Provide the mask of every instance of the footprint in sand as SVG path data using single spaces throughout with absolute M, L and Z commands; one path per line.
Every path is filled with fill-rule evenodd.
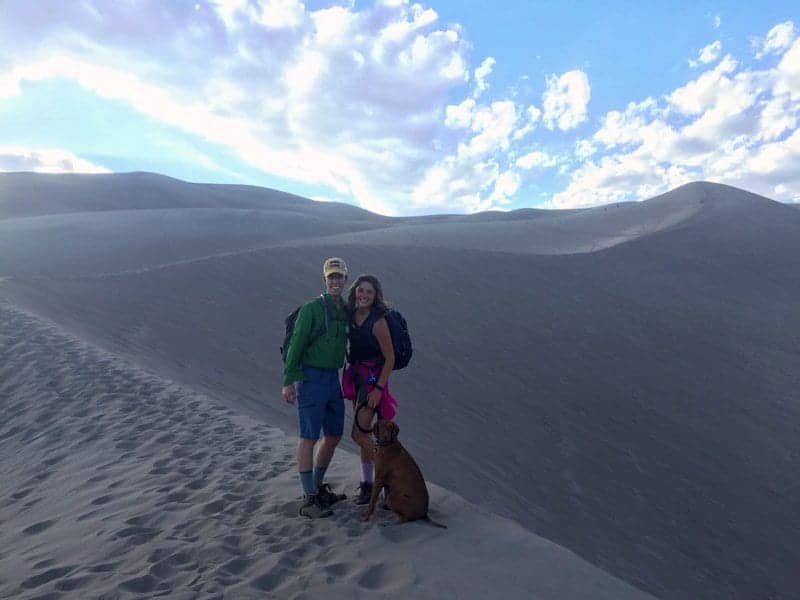
M 224 509 L 225 505 L 225 500 L 219 499 L 206 504 L 203 508 L 202 511 L 204 515 L 208 515 L 215 514 L 220 512 Z
M 159 506 L 164 504 L 179 503 L 186 503 L 190 496 L 190 494 L 183 490 L 179 490 L 171 493 L 167 495 L 164 501 L 157 504 Z
M 174 576 L 175 572 L 174 565 L 168 560 L 162 560 L 150 565 L 149 574 L 159 579 L 168 579 Z
M 26 497 L 27 496 L 33 491 L 33 487 L 28 487 L 30 488 L 23 489 L 11 495 L 11 498 L 16 501 Z
M 35 588 L 55 580 L 60 579 L 74 570 L 75 566 L 65 566 L 51 569 L 27 579 L 21 583 L 21 587 L 28 589 Z
M 201 478 L 200 479 L 196 479 L 189 482 L 185 487 L 191 490 L 195 491 L 200 490 L 204 488 L 208 485 L 208 480 Z
M 278 564 L 266 573 L 254 579 L 250 583 L 251 586 L 257 589 L 265 592 L 269 592 L 280 586 L 285 582 L 293 578 L 295 573 L 279 565 Z
M 23 534 L 30 535 L 34 535 L 46 530 L 59 520 L 54 519 L 52 520 L 48 520 L 37 523 L 28 527 L 23 530 Z
M 389 592 L 394 589 L 398 589 L 412 585 L 415 579 L 414 575 L 411 569 L 403 564 L 392 564 L 381 562 L 369 566 L 357 580 L 357 585 L 374 592 Z
M 114 499 L 114 495 L 103 495 L 96 498 L 91 501 L 91 505 L 96 506 L 100 506 L 106 504 Z
M 337 578 L 348 578 L 356 572 L 362 566 L 354 562 L 338 562 L 323 566 L 325 571 L 325 572 Z
M 252 559 L 244 557 L 236 557 L 231 559 L 219 567 L 219 571 L 220 571 L 228 575 L 241 575 L 254 562 Z
M 135 526 L 129 526 L 115 533 L 114 538 L 127 538 L 130 544 L 136 546 L 141 545 L 150 541 L 161 534 L 161 530 L 147 527 Z
M 119 588 L 123 590 L 139 594 L 148 594 L 156 591 L 160 583 L 157 578 L 150 574 L 146 574 L 146 575 L 129 579 L 119 584 Z
M 111 572 L 117 569 L 120 563 L 116 562 L 110 563 L 102 563 L 88 568 L 88 571 L 94 573 L 102 573 Z
M 55 584 L 55 588 L 60 591 L 73 591 L 83 587 L 94 578 L 90 575 L 84 575 L 76 577 L 61 579 Z
M 55 456 L 42 461 L 44 465 L 48 466 L 52 466 L 57 464 L 63 461 L 68 455 L 66 454 L 59 454 Z
M 41 497 L 37 497 L 23 504 L 24 509 L 28 509 L 33 506 L 42 501 L 44 499 Z

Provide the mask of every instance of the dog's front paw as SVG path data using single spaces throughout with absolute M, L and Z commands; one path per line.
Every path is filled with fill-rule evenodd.
M 362 518 L 363 521 L 369 521 L 372 515 L 372 513 L 371 511 L 367 511 L 363 513 Z

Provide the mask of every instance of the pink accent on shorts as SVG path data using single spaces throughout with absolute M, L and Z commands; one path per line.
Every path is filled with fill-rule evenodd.
M 392 420 L 395 416 L 397 403 L 396 399 L 392 396 L 387 382 L 382 393 L 379 406 L 380 418 L 386 420 Z M 342 379 L 342 389 L 344 397 L 350 400 L 356 401 L 357 392 L 353 378 L 353 365 L 349 365 L 344 371 Z M 358 363 L 358 375 L 362 381 L 366 381 L 369 376 L 373 374 L 377 377 L 380 373 L 381 367 L 368 363 Z M 370 392 L 375 387 L 371 385 L 367 385 L 367 391 Z

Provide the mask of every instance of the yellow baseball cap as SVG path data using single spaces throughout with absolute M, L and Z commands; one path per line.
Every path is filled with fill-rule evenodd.
M 346 277 L 347 275 L 347 265 L 343 259 L 335 257 L 332 257 L 325 260 L 323 267 L 323 273 L 325 277 L 333 273 L 338 273 Z

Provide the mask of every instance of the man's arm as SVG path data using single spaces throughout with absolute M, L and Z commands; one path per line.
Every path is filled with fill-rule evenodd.
M 297 316 L 293 332 L 288 345 L 286 361 L 284 371 L 284 386 L 292 385 L 298 381 L 305 381 L 306 378 L 302 370 L 302 359 L 306 349 L 310 341 L 314 323 L 314 318 L 313 303 L 306 303 L 301 308 Z

